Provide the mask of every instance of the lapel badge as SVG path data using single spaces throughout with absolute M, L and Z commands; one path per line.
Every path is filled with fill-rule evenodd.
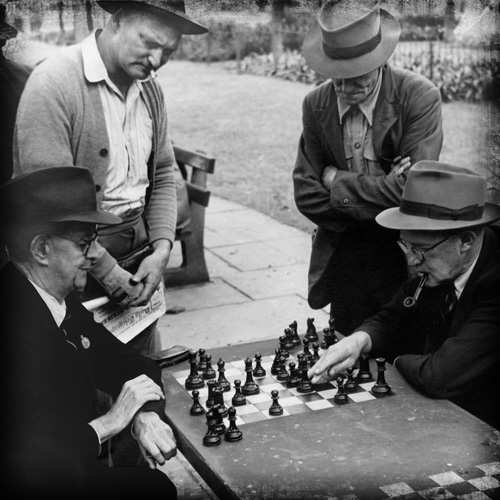
M 80 335 L 81 343 L 83 348 L 85 349 L 89 349 L 91 344 L 91 343 L 88 337 L 83 336 L 85 335 Z

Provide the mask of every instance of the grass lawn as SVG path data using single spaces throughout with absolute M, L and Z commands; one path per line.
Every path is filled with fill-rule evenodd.
M 237 74 L 227 70 L 224 63 L 209 64 L 172 61 L 160 71 L 160 80 L 164 86 L 169 116 L 170 135 L 176 143 L 211 153 L 216 157 L 216 173 L 210 179 L 210 188 L 217 195 L 253 208 L 287 224 L 309 231 L 313 225 L 299 213 L 294 205 L 291 175 L 295 159 L 297 144 L 301 129 L 301 105 L 303 97 L 311 89 L 308 85 L 271 78 Z M 464 103 L 443 104 L 444 142 L 441 160 L 483 171 L 490 153 L 487 138 L 488 126 L 492 123 L 487 105 Z

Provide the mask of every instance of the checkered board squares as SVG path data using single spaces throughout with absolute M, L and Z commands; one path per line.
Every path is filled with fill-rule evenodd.
M 304 394 L 299 392 L 296 388 L 288 388 L 285 383 L 278 381 L 271 373 L 271 367 L 274 356 L 263 356 L 261 363 L 267 374 L 265 378 L 254 378 L 260 389 L 260 393 L 252 396 L 246 396 L 247 405 L 236 407 L 237 415 L 237 425 L 266 420 L 270 418 L 281 418 L 285 416 L 323 410 L 340 409 L 341 407 L 332 400 L 337 392 L 337 387 L 332 383 L 326 383 L 315 386 L 314 392 Z M 225 363 L 225 375 L 233 389 L 224 393 L 224 399 L 226 406 L 230 406 L 234 391 L 234 380 L 239 379 L 244 384 L 246 379 L 245 366 L 244 359 Z M 369 392 L 375 382 L 362 383 L 356 392 L 348 394 L 349 403 L 361 403 L 377 399 Z M 284 410 L 283 415 L 277 416 L 270 416 L 268 412 L 272 402 L 271 393 L 275 389 L 279 394 L 279 402 Z M 189 374 L 189 370 L 183 370 L 172 373 L 176 380 L 183 388 L 186 379 Z M 199 390 L 201 404 L 205 406 L 208 395 L 208 390 L 206 386 Z M 286 362 L 298 361 L 291 356 Z
M 500 462 L 493 462 L 478 465 L 467 470 L 455 471 L 447 471 L 431 475 L 413 484 L 409 481 L 390 484 L 378 487 L 384 496 L 377 495 L 377 499 L 412 500 L 424 499 L 431 500 L 489 500 L 500 499 Z M 359 498 L 354 495 L 353 500 Z

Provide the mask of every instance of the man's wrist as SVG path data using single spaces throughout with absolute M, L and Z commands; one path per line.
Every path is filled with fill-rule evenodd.
M 371 351 L 372 345 L 371 336 L 366 332 L 361 330 L 357 330 L 351 335 L 355 340 L 358 346 L 360 354 L 367 354 Z
M 324 168 L 322 175 L 322 181 L 323 185 L 329 189 L 332 187 L 335 177 L 337 173 L 337 168 L 330 165 Z

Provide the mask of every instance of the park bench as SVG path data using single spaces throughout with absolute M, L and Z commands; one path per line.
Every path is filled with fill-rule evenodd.
M 166 287 L 178 286 L 208 281 L 209 277 L 204 250 L 204 244 L 205 210 L 209 203 L 210 192 L 207 188 L 207 175 L 214 173 L 215 159 L 200 151 L 193 151 L 174 145 L 174 154 L 182 179 L 178 179 L 177 185 L 178 205 L 178 213 L 176 233 L 176 241 L 180 242 L 182 254 L 182 262 L 180 266 L 168 268 L 164 275 Z

